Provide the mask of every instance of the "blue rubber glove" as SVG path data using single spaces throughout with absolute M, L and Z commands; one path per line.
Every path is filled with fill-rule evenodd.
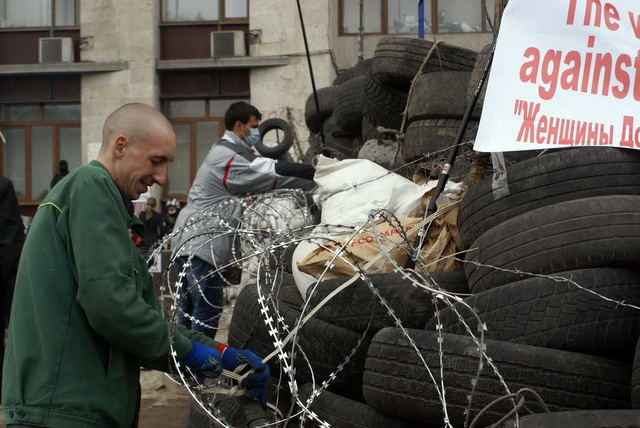
M 218 350 L 199 343 L 192 340 L 193 347 L 183 361 L 185 365 L 186 365 L 196 372 L 196 374 L 210 378 L 217 378 L 222 372 L 221 354 Z
M 269 377 L 269 370 L 268 366 L 262 362 L 262 359 L 249 350 L 240 350 L 228 347 L 223 351 L 222 362 L 223 370 L 234 371 L 239 365 L 246 364 L 255 371 L 250 374 L 242 381 L 241 385 L 247 389 L 249 397 L 256 398 L 265 406 L 267 401 L 266 392 L 266 388 Z

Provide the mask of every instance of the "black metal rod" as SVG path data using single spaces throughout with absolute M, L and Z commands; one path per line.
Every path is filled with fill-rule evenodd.
M 299 14 L 303 38 L 310 75 L 311 79 L 312 87 L 316 109 L 317 117 L 319 122 L 321 121 L 320 112 L 320 107 L 316 87 L 312 64 L 310 54 L 303 17 L 302 11 L 301 9 L 300 0 L 296 0 Z M 324 132 L 322 126 L 320 126 L 320 132 L 322 144 L 322 148 L 326 147 L 325 138 Z
M 457 156 L 458 149 L 470 118 L 478 99 L 492 64 L 497 39 L 496 35 L 484 66 L 483 71 L 477 83 L 476 88 L 468 104 L 460 126 L 455 137 L 454 145 L 450 151 L 439 178 L 435 191 L 430 200 L 425 217 L 432 215 L 437 210 L 436 203 L 437 199 L 444 189 L 448 180 L 450 172 Z M 419 251 L 419 247 L 422 237 L 426 231 L 428 224 L 423 227 L 416 240 L 416 250 Z

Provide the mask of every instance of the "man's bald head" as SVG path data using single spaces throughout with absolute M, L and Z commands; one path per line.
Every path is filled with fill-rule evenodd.
M 168 163 L 172 161 L 175 154 L 176 136 L 170 123 L 159 111 L 147 105 L 138 103 L 124 105 L 109 115 L 105 122 L 103 130 L 103 142 L 97 159 L 109 172 L 122 192 L 131 199 L 136 199 L 155 183 L 165 185 L 167 174 Z
M 164 127 L 172 130 L 172 126 L 165 116 L 153 107 L 140 103 L 130 103 L 124 105 L 116 110 L 107 117 L 104 124 L 101 151 L 106 150 L 111 142 L 119 135 L 124 135 L 133 143 L 142 140 L 148 140 L 150 129 L 158 127 Z

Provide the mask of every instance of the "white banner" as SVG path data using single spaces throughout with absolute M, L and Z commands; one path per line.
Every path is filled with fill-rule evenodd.
M 510 0 L 503 16 L 474 150 L 484 152 L 494 152 L 569 147 L 608 146 L 640 149 L 640 0 Z

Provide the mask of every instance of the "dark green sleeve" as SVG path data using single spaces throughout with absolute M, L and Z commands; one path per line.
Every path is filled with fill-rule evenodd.
M 128 233 L 127 219 L 123 213 L 122 198 L 109 177 L 93 177 L 75 188 L 70 195 L 68 225 L 71 245 L 70 254 L 77 273 L 78 289 L 77 299 L 93 329 L 112 344 L 139 357 L 143 361 L 159 361 L 168 357 L 169 347 L 169 325 L 158 310 L 149 305 L 142 297 L 140 270 L 147 268 L 143 265 L 136 269 L 137 261 L 133 257 L 137 254 Z M 182 334 L 173 334 L 173 343 L 180 360 L 190 351 L 192 345 L 188 337 Z

